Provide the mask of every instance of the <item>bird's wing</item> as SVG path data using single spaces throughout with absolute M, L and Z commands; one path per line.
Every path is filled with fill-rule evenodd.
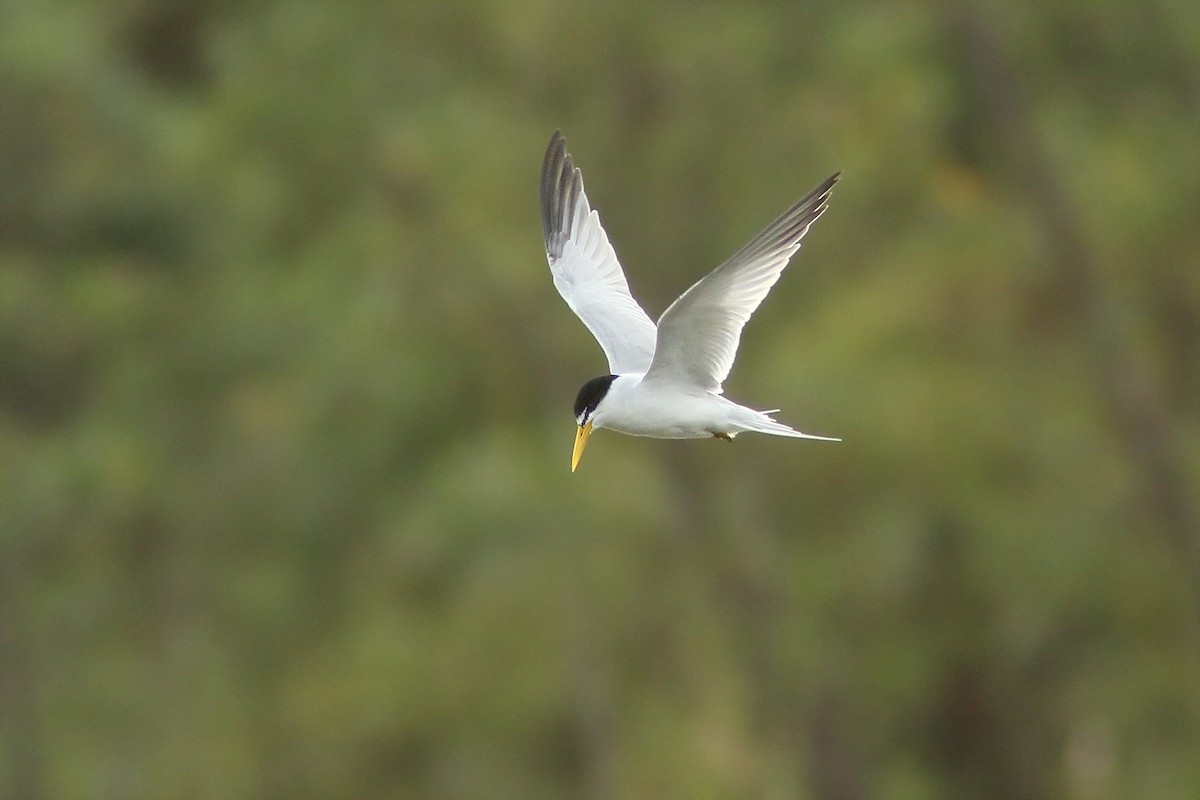
M 840 172 L 829 178 L 785 212 L 731 258 L 692 286 L 671 304 L 659 319 L 655 354 L 644 379 L 680 383 L 718 393 L 734 362 L 743 327 L 777 280 L 812 223 L 824 212 L 832 188 L 840 177 Z
M 610 372 L 614 374 L 643 373 L 649 366 L 654 353 L 656 326 L 632 297 L 624 274 L 597 214 L 590 206 L 584 191 L 581 174 L 566 149 L 565 139 L 557 130 L 549 142 L 542 169 L 540 191 L 542 219 L 548 261 L 557 290 L 598 341 L 608 359 Z

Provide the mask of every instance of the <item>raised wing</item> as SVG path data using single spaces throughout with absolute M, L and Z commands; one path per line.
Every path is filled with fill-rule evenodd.
M 580 170 L 575 167 L 562 134 L 556 130 L 549 143 L 542 168 L 540 191 L 542 219 L 548 261 L 556 289 L 597 340 L 605 353 L 611 374 L 644 373 L 649 367 L 654 353 L 656 326 L 632 297 L 622 269 L 602 227 L 597 212 L 591 209 L 585 194 Z
M 824 212 L 832 188 L 840 177 L 839 173 L 832 176 L 789 209 L 727 261 L 692 286 L 673 303 L 659 319 L 655 354 L 645 379 L 687 384 L 718 394 L 734 363 L 743 327 L 776 282 L 810 226 Z

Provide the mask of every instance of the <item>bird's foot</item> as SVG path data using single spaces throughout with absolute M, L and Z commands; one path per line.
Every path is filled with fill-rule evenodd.
M 713 432 L 713 438 L 727 441 L 732 442 L 734 437 L 737 434 L 730 434 L 719 432 Z

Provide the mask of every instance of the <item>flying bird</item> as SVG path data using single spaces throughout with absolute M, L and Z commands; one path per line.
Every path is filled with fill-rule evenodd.
M 551 137 L 543 163 L 540 186 L 541 213 L 548 263 L 558 292 L 599 343 L 608 360 L 609 373 L 585 382 L 573 405 L 577 429 L 570 466 L 574 473 L 592 430 L 608 429 L 632 435 L 669 439 L 714 438 L 729 440 L 744 431 L 799 438 L 840 441 L 834 438 L 803 433 L 770 417 L 779 410 L 759 411 L 732 402 L 722 395 L 722 386 L 734 363 L 743 327 L 780 276 L 813 222 L 821 216 L 840 173 L 834 174 L 793 205 L 739 251 L 680 295 L 662 314 L 656 326 L 632 296 L 614 250 L 586 196 L 581 175 L 559 130 Z

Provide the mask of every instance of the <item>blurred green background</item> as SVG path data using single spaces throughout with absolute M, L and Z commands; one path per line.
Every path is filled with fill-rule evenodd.
M 1188 2 L 619 4 L 0 0 L 0 798 L 798 798 L 1167 800 L 1200 794 L 1200 6 Z M 606 367 L 598 347 L 554 292 L 543 252 L 536 193 L 543 150 L 552 130 L 562 127 L 637 295 L 652 315 L 825 176 L 844 170 L 828 211 L 750 326 L 728 388 L 730 396 L 842 444 L 741 437 L 734 445 L 595 436 L 577 474 L 569 473 L 574 392 Z

